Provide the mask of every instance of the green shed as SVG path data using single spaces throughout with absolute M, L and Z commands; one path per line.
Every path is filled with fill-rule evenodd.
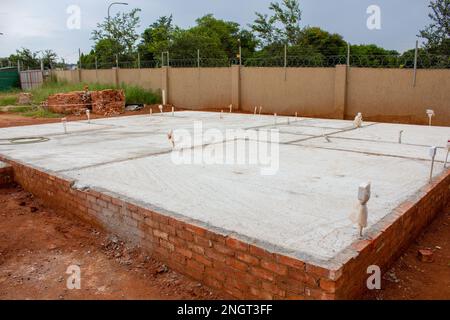
M 15 88 L 20 88 L 20 80 L 19 73 L 16 67 L 6 67 L 4 68 L 0 68 L 0 91 L 6 91 Z

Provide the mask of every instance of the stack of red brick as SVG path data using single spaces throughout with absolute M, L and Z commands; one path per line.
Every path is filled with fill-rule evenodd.
M 51 95 L 49 96 L 47 101 L 48 109 L 53 112 L 63 114 L 79 114 L 87 108 L 90 107 L 83 99 L 84 92 L 80 91 L 76 91 L 78 92 L 63 93 Z
M 125 108 L 125 96 L 123 90 L 105 90 L 101 91 L 97 91 L 91 92 L 92 106 L 92 113 L 107 116 L 117 115 L 123 113 Z
M 102 91 L 95 91 L 89 92 L 79 91 L 67 93 L 55 94 L 48 97 L 47 105 L 49 110 L 56 113 L 67 114 L 81 114 L 87 109 L 91 109 L 92 113 L 104 116 L 109 116 L 123 113 L 125 109 L 125 96 L 123 90 L 104 90 Z

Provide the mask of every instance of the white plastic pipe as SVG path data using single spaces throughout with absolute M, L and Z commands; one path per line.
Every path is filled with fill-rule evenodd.
M 450 152 L 450 140 L 448 140 L 447 145 L 447 153 L 445 162 L 444 167 L 445 168 L 447 167 L 448 159 Z
M 298 112 L 295 112 L 295 116 L 297 122 L 298 119 Z
M 151 117 L 153 113 L 152 108 L 151 106 L 150 108 L 150 115 Z
M 275 113 L 274 116 L 274 123 L 277 124 L 277 113 Z
M 61 119 L 63 126 L 64 134 L 67 134 L 67 118 L 63 118 Z
M 159 105 L 160 114 L 161 113 L 163 113 L 163 105 Z
M 259 108 L 259 115 L 263 114 L 262 113 L 262 111 L 263 107 L 261 105 Z
M 433 177 L 434 164 L 437 151 L 437 147 L 434 146 L 430 148 L 429 153 L 432 160 L 431 163 L 430 177 L 429 182 L 432 183 Z
M 175 110 L 173 106 L 172 108 L 172 116 L 174 116 L 174 115 Z
M 86 109 L 86 113 L 88 121 L 89 125 L 90 123 L 90 110 L 88 109 Z
M 167 100 L 166 95 L 166 91 L 164 90 L 162 90 L 162 93 L 163 105 L 166 105 Z
M 371 184 L 370 182 L 364 183 L 359 186 L 358 191 L 358 202 L 357 206 L 352 214 L 350 218 L 354 223 L 358 225 L 359 229 L 359 234 L 361 238 L 363 235 L 363 229 L 367 227 L 368 223 L 368 209 L 367 204 L 370 199 L 371 195 Z
M 401 130 L 399 133 L 399 141 L 398 139 L 400 145 L 401 143 L 402 145 L 402 140 L 403 132 L 405 131 Z
M 254 115 L 258 114 L 257 113 L 257 111 L 258 107 L 255 107 L 254 110 Z
M 229 106 L 230 113 L 234 112 L 233 111 L 233 106 L 231 103 Z
M 429 120 L 429 126 L 432 126 L 432 119 L 435 115 L 435 114 L 434 110 L 430 109 L 429 108 L 426 112 L 428 116 Z

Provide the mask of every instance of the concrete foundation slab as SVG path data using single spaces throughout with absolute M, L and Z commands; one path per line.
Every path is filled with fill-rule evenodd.
M 366 123 L 362 128 L 354 129 L 351 121 L 311 119 L 302 118 L 293 123 L 293 118 L 279 117 L 275 126 L 273 116 L 262 116 L 200 112 L 180 112 L 174 114 L 159 114 L 95 120 L 68 124 L 69 134 L 61 133 L 61 124 L 0 129 L 0 139 L 7 140 L 14 137 L 41 136 L 49 138 L 47 142 L 20 145 L 14 144 L 0 145 L 0 156 L 6 160 L 19 163 L 74 182 L 71 186 L 74 190 L 98 190 L 118 199 L 124 199 L 138 206 L 219 234 L 236 238 L 275 254 L 283 254 L 303 262 L 334 269 L 342 267 L 342 255 L 359 240 L 357 228 L 349 218 L 357 201 L 358 186 L 365 182 L 372 182 L 372 197 L 369 203 L 369 230 L 391 215 L 398 207 L 416 197 L 419 191 L 428 184 L 431 164 L 428 154 L 429 145 L 439 146 L 433 176 L 436 180 L 448 172 L 443 167 L 445 142 L 450 138 L 450 128 L 413 126 Z M 172 148 L 166 135 L 169 131 L 182 129 L 196 137 L 202 136 L 195 130 L 200 124 L 203 130 L 214 129 L 223 133 L 230 129 L 280 130 L 280 143 L 271 155 L 275 169 L 274 175 L 261 175 L 261 165 L 248 163 L 208 164 L 204 162 L 188 164 L 174 164 Z M 215 142 L 214 146 L 227 150 L 243 139 L 227 139 L 224 134 L 224 141 Z M 185 149 L 194 152 L 207 150 L 209 143 L 193 139 L 194 143 Z M 398 144 L 398 133 L 404 131 L 403 144 Z M 262 146 L 269 143 L 259 140 Z

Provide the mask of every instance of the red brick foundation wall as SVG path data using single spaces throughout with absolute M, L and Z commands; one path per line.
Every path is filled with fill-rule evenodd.
M 25 189 L 43 200 L 47 205 L 65 213 L 76 216 L 109 232 L 114 233 L 128 241 L 140 246 L 156 259 L 166 264 L 173 269 L 232 297 L 241 299 L 342 299 L 358 297 L 364 289 L 366 278 L 366 265 L 377 264 L 383 267 L 392 263 L 406 244 L 426 225 L 448 200 L 450 179 L 450 174 L 434 183 L 435 189 L 430 188 L 424 197 L 410 207 L 406 203 L 382 223 L 387 225 L 371 242 L 356 242 L 356 248 L 349 248 L 339 255 L 343 264 L 342 268 L 321 267 L 286 256 L 269 252 L 257 246 L 229 236 L 219 234 L 193 224 L 178 220 L 95 190 L 80 191 L 72 188 L 72 181 L 5 159 L 13 166 L 15 180 Z
M 368 240 L 358 241 L 338 255 L 336 260 L 345 263 L 343 267 L 336 272 L 336 299 L 348 299 L 357 298 L 367 289 L 366 282 L 368 277 L 367 268 L 372 265 L 376 265 L 381 268 L 382 274 L 386 272 L 391 264 L 401 255 L 408 246 L 434 218 L 436 214 L 441 213 L 450 202 L 450 170 L 447 170 L 431 184 L 423 188 L 413 197 L 399 206 L 391 213 L 368 231 Z

